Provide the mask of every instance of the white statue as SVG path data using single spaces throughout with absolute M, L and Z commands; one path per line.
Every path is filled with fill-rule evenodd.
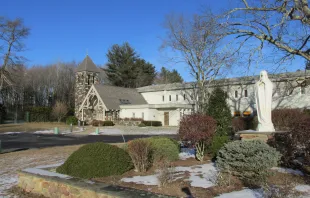
M 275 131 L 271 118 L 272 98 L 272 93 L 273 85 L 271 81 L 269 79 L 266 71 L 264 69 L 260 74 L 260 79 L 256 84 L 256 104 L 257 108 L 258 122 L 257 131 L 264 132 L 271 132 Z

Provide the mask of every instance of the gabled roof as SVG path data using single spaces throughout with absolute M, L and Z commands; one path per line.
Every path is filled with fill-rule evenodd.
M 99 74 L 100 70 L 97 67 L 93 62 L 89 56 L 87 55 L 84 60 L 83 60 L 81 64 L 80 63 L 76 71 L 78 72 L 85 71 L 94 72 L 98 72 Z
M 120 105 L 130 105 L 147 104 L 146 100 L 144 98 L 136 89 L 113 86 L 108 85 L 96 84 L 98 85 L 94 85 L 94 86 L 101 98 L 105 105 L 108 109 L 113 109 L 118 110 L 120 109 Z

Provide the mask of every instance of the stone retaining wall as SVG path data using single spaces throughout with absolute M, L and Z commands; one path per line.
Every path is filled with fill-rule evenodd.
M 137 190 L 135 189 L 125 188 L 118 186 L 114 186 L 102 183 L 94 182 L 87 180 L 78 179 L 78 178 L 49 176 L 40 174 L 30 173 L 25 170 L 18 172 L 19 177 L 18 186 L 27 192 L 42 195 L 46 197 L 57 198 L 112 198 L 116 197 L 137 198 L 148 197 L 152 198 L 163 197 L 168 197 L 161 195 L 154 194 L 144 191 Z

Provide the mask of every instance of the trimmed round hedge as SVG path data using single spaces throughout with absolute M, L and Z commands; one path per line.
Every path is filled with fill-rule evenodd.
M 133 165 L 130 157 L 128 153 L 122 149 L 112 145 L 107 144 L 100 142 L 94 143 L 83 146 L 76 151 L 68 158 L 64 164 L 55 170 L 59 173 L 66 174 L 71 176 L 78 177 L 86 179 L 92 178 L 109 176 L 114 175 L 120 175 L 128 171 L 133 168 Z
M 179 153 L 180 149 L 179 145 L 177 141 L 173 139 L 165 137 L 152 137 L 146 139 L 151 143 L 152 151 L 153 155 L 152 153 L 153 160 L 158 161 L 158 160 L 167 159 L 171 161 L 174 161 L 179 159 Z

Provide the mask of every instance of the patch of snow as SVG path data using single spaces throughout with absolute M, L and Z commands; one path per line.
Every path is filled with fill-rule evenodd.
M 54 134 L 54 130 L 45 130 L 41 131 L 36 131 L 32 133 L 36 134 Z
M 44 176 L 59 177 L 59 178 L 68 179 L 72 178 L 72 177 L 65 175 L 57 173 L 44 170 L 36 168 L 29 168 L 25 169 L 22 171 L 34 174 L 38 174 Z
M 158 179 L 158 175 L 149 175 L 147 176 L 135 176 L 131 178 L 122 178 L 121 181 L 124 182 L 132 182 L 137 184 L 150 185 L 158 185 L 159 183 Z
M 81 126 L 80 128 L 76 127 L 77 128 L 79 129 L 77 130 L 75 130 L 71 132 L 70 130 L 59 131 L 60 134 L 65 134 L 76 133 L 83 132 L 83 128 Z M 36 134 L 54 134 L 54 130 L 45 130 L 41 131 L 36 131 L 32 133 Z
M 64 162 L 62 162 L 60 163 L 48 165 L 43 165 L 34 167 L 34 168 L 41 169 L 50 168 L 54 168 L 62 165 Z
M 299 170 L 295 170 L 288 168 L 276 167 L 274 167 L 270 169 L 275 170 L 282 173 L 285 173 L 297 175 L 304 176 L 304 174 Z
M 215 197 L 218 198 L 263 198 L 264 196 L 263 192 L 261 191 L 263 190 L 255 190 L 249 189 L 245 189 L 240 191 L 235 191 L 228 193 L 220 194 L 222 195 Z
M 100 129 L 99 131 L 99 135 L 118 135 L 124 134 L 129 135 L 127 134 L 143 135 L 147 134 L 148 135 L 158 135 L 173 134 L 177 134 L 177 130 L 164 130 L 166 129 L 160 130 L 156 130 L 150 129 L 149 131 L 149 127 L 141 128 L 144 130 L 140 131 L 124 131 L 120 129 L 114 128 L 110 128 Z M 89 134 L 91 135 L 98 135 L 94 132 L 92 133 Z M 139 128 L 141 129 L 140 126 Z
M 13 134 L 19 134 L 24 132 L 6 132 L 2 134 L 10 135 Z
M 0 176 L 0 197 L 6 197 L 7 195 L 6 191 L 18 183 L 18 177 L 15 173 L 15 175 L 11 175 L 5 174 Z
M 184 153 L 186 152 L 182 152 L 180 153 L 179 154 L 179 159 L 184 160 L 185 160 L 189 158 L 195 158 L 195 155 L 194 154 Z
M 191 186 L 196 187 L 208 188 L 215 185 L 213 182 L 211 182 L 209 178 L 211 178 L 217 171 L 215 167 L 214 163 L 208 163 L 210 164 L 206 164 L 188 167 L 182 167 L 180 166 L 175 168 L 176 171 L 184 172 L 188 171 L 190 174 L 190 176 L 188 180 L 189 181 L 191 182 Z
M 297 185 L 296 187 L 295 185 L 295 190 L 299 191 L 300 192 L 304 192 L 309 194 L 310 196 L 310 185 Z

